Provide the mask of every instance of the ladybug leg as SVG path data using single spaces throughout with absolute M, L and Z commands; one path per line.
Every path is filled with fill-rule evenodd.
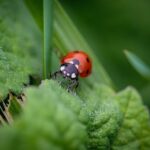
M 78 79 L 73 79 L 75 80 L 71 80 L 71 82 L 67 89 L 68 92 L 73 92 L 73 90 L 77 88 L 79 84 Z
M 56 79 L 58 75 L 61 75 L 62 74 L 61 71 L 57 71 L 52 74 L 50 74 L 50 78 L 52 79 Z

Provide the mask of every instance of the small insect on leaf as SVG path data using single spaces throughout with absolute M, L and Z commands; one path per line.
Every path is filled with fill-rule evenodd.
M 70 86 L 69 84 L 68 86 L 68 90 L 71 91 L 74 87 L 77 88 L 79 83 L 78 82 L 78 76 L 82 77 L 83 78 L 84 78 L 90 75 L 92 68 L 92 62 L 88 55 L 88 54 L 84 53 L 86 52 L 80 51 L 72 51 L 65 55 L 61 60 L 61 65 L 59 71 L 55 71 L 57 72 L 53 73 L 52 78 L 55 78 L 56 80 L 56 77 L 58 74 L 64 77 L 64 78 L 68 78 L 70 80 L 71 80 Z

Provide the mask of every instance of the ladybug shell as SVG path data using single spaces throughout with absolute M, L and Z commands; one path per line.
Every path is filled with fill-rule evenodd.
M 92 62 L 88 55 L 84 52 L 82 51 L 74 51 L 70 52 L 65 56 L 61 59 L 61 64 L 68 63 L 72 60 L 75 59 L 77 59 L 79 61 L 79 65 L 78 72 L 79 70 L 79 75 L 84 78 L 84 77 L 88 77 L 86 76 L 90 75 L 92 67 Z

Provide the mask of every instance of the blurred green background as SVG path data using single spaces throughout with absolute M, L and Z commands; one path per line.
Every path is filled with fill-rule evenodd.
M 119 90 L 129 85 L 136 87 L 143 97 L 145 103 L 150 106 L 150 82 L 139 74 L 131 65 L 128 61 L 123 51 L 127 49 L 133 52 L 143 60 L 146 64 L 150 66 L 150 13 L 150 0 L 114 0 L 78 0 L 74 1 L 68 0 L 60 0 L 61 4 L 62 4 L 73 21 L 79 30 L 83 35 L 88 42 L 108 73 L 116 86 L 116 89 Z

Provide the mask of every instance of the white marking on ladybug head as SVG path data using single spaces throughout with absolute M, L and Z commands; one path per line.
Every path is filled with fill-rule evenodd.
M 72 61 L 68 62 L 71 64 L 74 64 L 74 62 Z
M 66 67 L 65 66 L 61 66 L 60 69 L 62 72 Z
M 75 66 L 78 70 L 79 67 L 80 66 L 76 64 Z
M 68 74 L 67 72 L 67 76 L 70 76 L 69 72 Z
M 64 74 L 66 74 L 66 71 L 63 71 Z
M 76 74 L 74 73 L 72 73 L 71 76 L 71 78 L 76 78 Z

